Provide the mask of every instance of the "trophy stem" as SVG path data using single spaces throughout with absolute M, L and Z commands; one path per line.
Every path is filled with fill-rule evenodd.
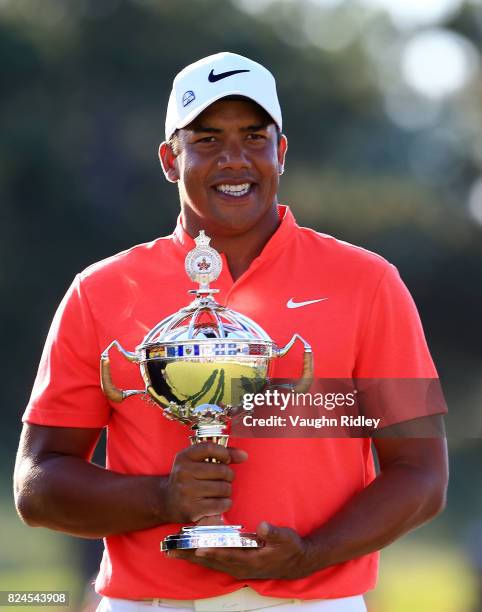
M 229 434 L 223 433 L 225 427 L 224 424 L 215 423 L 213 424 L 200 424 L 196 425 L 195 432 L 190 438 L 191 445 L 203 442 L 212 442 L 227 448 L 229 438 Z M 216 463 L 218 461 L 213 458 L 206 458 L 204 461 Z
M 229 434 L 223 434 L 221 428 L 218 424 L 210 425 L 198 425 L 194 435 L 190 437 L 191 445 L 192 445 L 202 442 L 211 442 L 227 448 L 229 438 Z M 196 526 L 219 526 L 226 525 L 223 515 L 214 515 L 201 518 L 196 522 Z M 203 461 L 217 463 L 219 462 L 214 458 L 207 458 Z
M 196 522 L 196 526 L 219 526 L 226 525 L 223 515 L 213 515 L 211 516 L 203 517 Z
M 226 524 L 222 515 L 214 515 L 200 518 L 193 526 L 183 527 L 179 533 L 167 536 L 161 543 L 161 551 L 184 549 L 209 548 L 213 547 L 256 548 L 261 547 L 262 543 L 255 533 L 243 532 L 241 525 L 230 525 Z M 217 423 L 196 425 L 194 435 L 190 436 L 191 445 L 203 442 L 212 442 L 226 447 L 230 435 L 223 432 L 225 425 Z M 217 463 L 216 458 L 206 458 L 205 461 Z

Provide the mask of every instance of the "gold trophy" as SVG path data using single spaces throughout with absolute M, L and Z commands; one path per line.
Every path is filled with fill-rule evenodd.
M 274 358 L 285 356 L 297 339 L 304 345 L 302 376 L 295 388 L 295 392 L 303 392 L 309 388 L 313 375 L 313 359 L 311 346 L 296 333 L 284 348 L 278 348 L 265 331 L 251 319 L 216 302 L 213 296 L 219 290 L 210 288 L 210 284 L 218 278 L 222 268 L 222 261 L 218 252 L 209 246 L 210 238 L 201 230 L 195 241 L 196 247 L 188 253 L 185 262 L 186 272 L 191 280 L 199 284 L 199 288 L 188 291 L 196 297 L 190 304 L 164 319 L 152 328 L 133 352 L 127 351 L 115 339 L 101 355 L 101 381 L 103 392 L 111 401 L 120 402 L 133 395 L 146 395 L 160 407 L 167 418 L 176 420 L 190 426 L 194 433 L 190 438 L 192 444 L 208 440 L 227 447 L 229 421 L 241 411 L 242 394 L 262 391 L 268 384 Z M 241 532 L 241 526 L 226 525 L 222 516 L 202 518 L 196 525 L 183 527 L 180 533 L 166 537 L 161 544 L 161 550 L 219 547 L 257 547 L 261 545 L 254 533 Z M 145 385 L 144 390 L 120 390 L 113 384 L 110 371 L 109 352 L 113 346 L 129 361 L 139 365 Z

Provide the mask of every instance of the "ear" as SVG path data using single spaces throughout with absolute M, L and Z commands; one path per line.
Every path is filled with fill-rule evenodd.
M 179 179 L 179 174 L 177 166 L 176 157 L 170 145 L 166 142 L 162 142 L 159 147 L 159 153 L 158 151 L 159 158 L 165 177 L 169 182 L 176 183 Z
M 287 137 L 283 134 L 281 134 L 277 152 L 279 168 L 279 174 L 282 175 L 284 171 L 285 161 L 287 151 L 288 147 L 288 142 Z

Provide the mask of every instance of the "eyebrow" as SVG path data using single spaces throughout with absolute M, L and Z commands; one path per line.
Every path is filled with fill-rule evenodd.
M 194 126 L 188 131 L 191 131 L 195 133 L 222 133 L 222 130 L 217 128 L 198 125 L 199 126 Z
M 244 128 L 241 128 L 241 131 L 250 132 L 258 131 L 262 130 L 267 129 L 270 124 L 266 122 L 262 122 L 264 123 L 258 124 L 250 125 Z
M 192 126 L 191 131 L 197 134 L 200 133 L 206 133 L 219 134 L 224 131 L 221 129 L 202 125 Z M 271 124 L 267 123 L 255 124 L 240 128 L 240 132 L 254 132 L 266 129 Z

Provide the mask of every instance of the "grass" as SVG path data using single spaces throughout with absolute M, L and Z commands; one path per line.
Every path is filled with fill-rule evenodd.
M 368 596 L 369 612 L 470 612 L 475 609 L 476 586 L 473 574 L 462 554 L 453 547 L 418 540 L 416 535 L 391 546 L 382 554 L 380 578 L 378 588 Z
M 81 580 L 75 551 L 71 538 L 45 529 L 34 529 L 24 526 L 16 514 L 12 502 L 10 505 L 3 495 L 0 507 L 0 569 L 0 591 L 18 591 L 47 590 L 70 591 L 71 606 L 65 607 L 48 606 L 49 612 L 64 612 L 77 609 L 75 605 L 83 586 Z M 21 611 L 42 609 L 29 606 L 15 606 L 15 610 Z
M 381 570 L 378 588 L 368 595 L 369 612 L 470 612 L 474 609 L 476 588 L 474 578 L 462 554 L 454 545 L 444 544 L 440 534 L 432 534 L 431 539 L 421 538 L 419 532 L 391 546 L 382 553 Z M 58 590 L 70 592 L 71 605 L 67 607 L 47 607 L 49 612 L 77 611 L 76 603 L 84 587 L 81 576 L 74 539 L 45 529 L 34 529 L 24 526 L 17 516 L 8 493 L 3 495 L 0 509 L 0 591 Z M 38 608 L 14 606 L 19 612 Z

